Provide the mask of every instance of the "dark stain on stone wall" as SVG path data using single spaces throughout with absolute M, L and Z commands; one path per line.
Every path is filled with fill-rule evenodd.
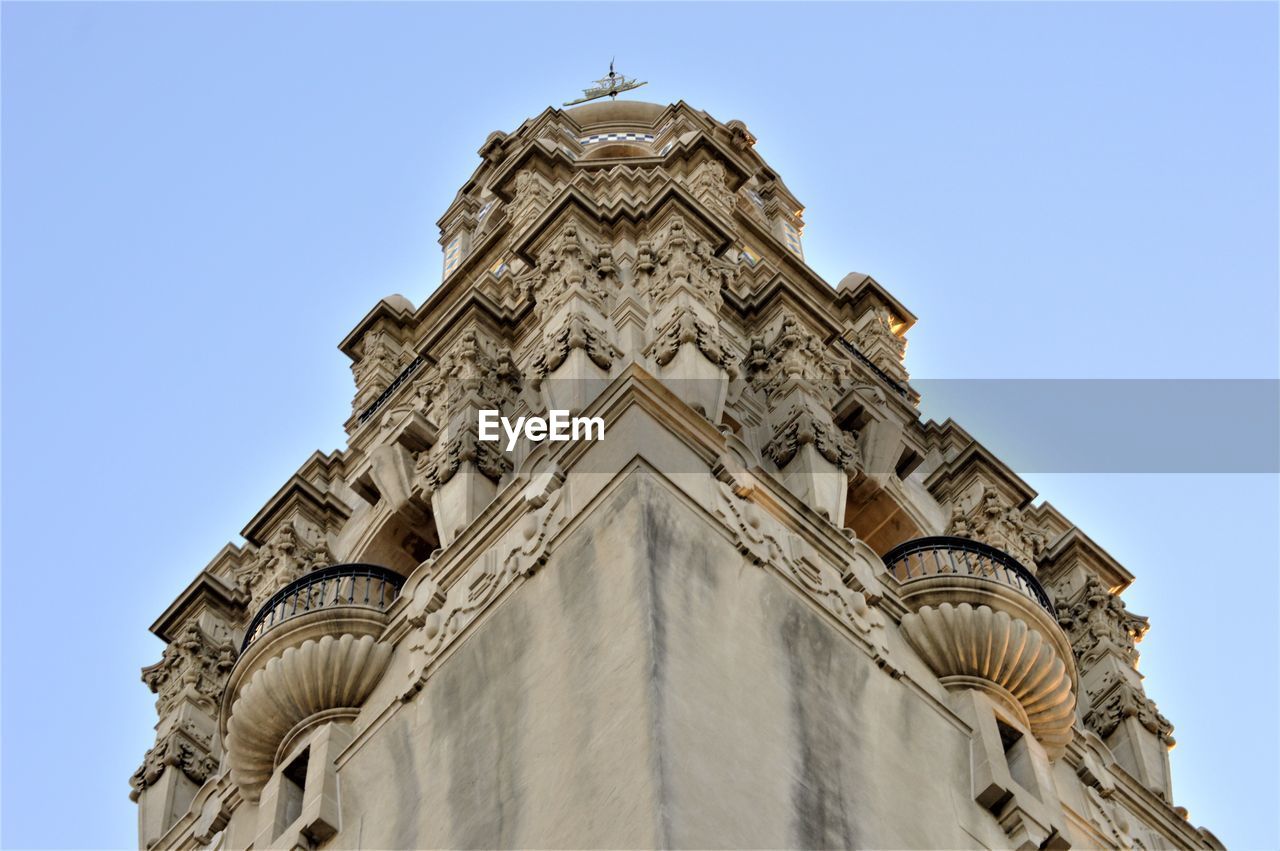
M 827 625 L 819 622 L 812 614 L 793 607 L 781 622 L 781 635 L 788 668 L 792 735 L 796 744 L 796 774 L 792 786 L 795 846 L 805 848 L 857 848 L 857 841 L 847 809 L 850 797 L 845 787 L 844 751 L 849 744 L 839 719 L 828 712 L 840 697 L 831 693 L 833 642 L 835 638 Z
M 520 737 L 526 705 L 521 673 L 530 627 L 526 610 L 515 600 L 506 602 L 435 675 L 435 682 L 425 692 L 430 702 L 434 731 L 449 737 L 447 741 L 436 739 L 427 746 L 447 748 L 447 758 L 440 763 L 447 774 L 447 801 L 451 828 L 446 844 L 459 848 L 512 848 L 518 836 L 523 799 Z M 426 835 L 440 835 L 428 828 Z
M 641 533 L 643 537 L 645 568 L 640 574 L 648 580 L 644 590 L 650 605 L 651 664 L 649 693 L 653 727 L 652 736 L 655 763 L 653 767 L 657 805 L 657 838 L 659 846 L 668 847 L 672 845 L 666 801 L 671 789 L 665 757 L 669 744 L 665 726 L 664 698 L 667 687 L 666 680 L 668 660 L 667 635 L 667 614 L 661 588 L 669 581 L 674 553 L 673 529 L 669 517 L 657 503 L 654 485 L 643 478 L 639 482 L 638 493 L 641 510 Z
M 408 727 L 404 720 L 404 715 L 400 715 L 387 723 L 383 735 L 376 740 L 384 742 L 385 755 L 373 764 L 396 766 L 397 783 L 391 784 L 396 801 L 386 835 L 389 848 L 413 848 L 417 837 L 421 837 L 420 813 L 423 791 L 419 782 L 419 771 L 423 761 L 413 749 Z M 364 812 L 373 805 L 368 803 L 359 809 Z

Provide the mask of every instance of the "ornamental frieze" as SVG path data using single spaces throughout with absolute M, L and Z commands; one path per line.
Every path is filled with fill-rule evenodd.
M 797 537 L 775 523 L 751 499 L 753 484 L 732 473 L 722 465 L 718 473 L 715 514 L 731 530 L 737 549 L 755 565 L 774 570 L 803 594 L 813 600 L 853 632 L 868 650 L 880 668 L 896 678 L 901 676 L 901 669 L 892 659 L 887 638 L 886 619 L 857 578 L 858 571 L 851 567 L 845 573 L 816 554 L 801 551 L 808 550 Z
M 333 556 L 318 530 L 311 530 L 313 539 L 309 540 L 300 533 L 293 521 L 282 524 L 267 543 L 243 561 L 235 570 L 235 580 L 238 588 L 250 597 L 249 609 L 254 612 L 276 591 L 310 571 L 334 563 Z
M 486 552 L 469 572 L 444 591 L 430 582 L 420 586 L 409 606 L 407 620 L 415 631 L 405 642 L 413 660 L 409 677 L 409 686 L 402 699 L 408 699 L 423 687 L 436 660 L 513 585 L 526 580 L 539 570 L 547 560 L 550 541 L 566 522 L 562 485 L 564 477 L 558 470 L 544 476 L 542 489 L 531 488 L 525 495 L 526 512 L 511 535 L 501 545 Z
M 985 485 L 978 501 L 968 513 L 953 512 L 946 534 L 953 536 L 982 541 L 1011 555 L 1026 566 L 1034 568 L 1048 547 L 1048 537 L 1044 530 L 1030 521 L 1021 510 L 1012 505 L 994 486 Z

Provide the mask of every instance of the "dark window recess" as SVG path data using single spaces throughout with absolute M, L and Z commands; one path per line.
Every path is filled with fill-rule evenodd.
M 309 748 L 307 748 L 291 763 L 282 772 L 281 795 L 281 817 L 279 827 L 280 832 L 292 824 L 301 816 L 309 761 Z
M 1011 777 L 1024 789 L 1033 793 L 1037 788 L 1027 742 L 1022 733 L 997 719 L 997 725 Z

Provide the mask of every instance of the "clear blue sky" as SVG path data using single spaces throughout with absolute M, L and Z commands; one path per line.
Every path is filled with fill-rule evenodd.
M 685 100 L 723 119 L 742 118 L 806 209 L 808 260 L 832 282 L 853 269 L 874 274 L 922 318 L 912 333 L 907 365 L 917 377 L 1277 378 L 1277 7 L 1273 4 L 518 6 L 6 3 L 2 8 L 3 420 L 3 845 L 132 848 L 136 829 L 126 781 L 151 742 L 152 699 L 138 675 L 162 650 L 145 627 L 314 449 L 340 447 L 352 388 L 337 342 L 381 295 L 399 291 L 419 303 L 439 281 L 435 220 L 474 167 L 484 137 L 573 96 L 617 54 L 620 69 L 650 81 L 645 100 Z M 1153 620 L 1141 660 L 1151 693 L 1176 726 L 1175 799 L 1234 848 L 1277 847 L 1277 483 L 1274 475 L 1032 475 L 1029 481 L 1137 574 L 1129 607 Z

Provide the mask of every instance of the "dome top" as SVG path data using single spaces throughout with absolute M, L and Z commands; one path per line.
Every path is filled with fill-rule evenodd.
M 650 127 L 667 107 L 666 105 L 637 101 L 622 101 L 612 100 L 586 104 L 566 109 L 565 113 L 572 117 L 584 129 L 599 126 L 638 125 Z

